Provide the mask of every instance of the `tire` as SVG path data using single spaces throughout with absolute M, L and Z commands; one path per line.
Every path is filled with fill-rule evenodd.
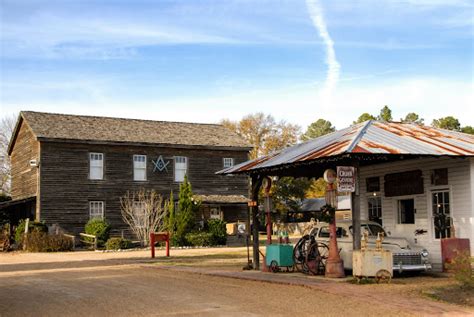
M 273 260 L 274 261 L 271 261 L 270 265 L 270 269 L 273 273 L 277 273 L 279 270 L 278 264 L 277 261 Z
M 304 268 L 303 265 L 305 258 L 305 245 L 309 238 L 308 236 L 302 236 L 296 244 L 293 250 L 293 258 L 295 270 L 299 272 L 303 272 Z

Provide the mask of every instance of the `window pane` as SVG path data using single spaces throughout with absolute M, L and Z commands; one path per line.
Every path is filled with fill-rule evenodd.
M 146 170 L 142 169 L 135 169 L 134 172 L 134 180 L 138 181 L 142 181 L 146 180 Z
M 224 168 L 232 167 L 234 165 L 233 162 L 233 158 L 224 158 Z
M 178 182 L 183 182 L 184 180 L 184 176 L 186 175 L 187 169 L 187 159 L 186 157 L 182 157 L 179 156 L 175 157 L 175 181 Z
M 146 179 L 146 155 L 134 155 L 133 158 L 134 178 L 135 181 L 145 181 Z
M 177 169 L 175 171 L 175 181 L 179 182 L 183 182 L 184 180 L 185 174 L 185 170 Z
M 414 199 L 405 199 L 403 200 L 399 200 L 399 205 L 398 203 L 399 209 L 399 223 L 402 224 L 414 224 L 415 222 L 415 216 Z
M 91 201 L 89 204 L 89 208 L 90 218 L 98 218 L 103 219 L 104 217 L 104 203 L 101 201 Z
M 101 153 L 90 153 L 89 158 L 90 167 L 89 176 L 90 179 L 98 180 L 103 179 L 103 154 Z

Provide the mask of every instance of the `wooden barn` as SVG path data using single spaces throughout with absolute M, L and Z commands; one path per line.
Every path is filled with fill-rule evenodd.
M 136 191 L 142 188 L 156 190 L 168 199 L 171 189 L 177 198 L 179 186 L 186 174 L 195 193 L 203 202 L 199 219 L 217 218 L 230 222 L 247 221 L 247 208 L 248 182 L 245 176 L 228 177 L 216 175 L 216 171 L 247 161 L 250 146 L 237 135 L 221 125 L 141 120 L 57 114 L 25 111 L 20 113 L 8 150 L 12 164 L 12 200 L 9 205 L 19 209 L 23 201 L 28 201 L 30 205 L 23 207 L 32 210 L 31 217 L 50 225 L 57 225 L 67 232 L 76 234 L 82 232 L 87 221 L 93 217 L 106 218 L 116 233 L 127 228 L 121 219 L 120 198 L 128 191 Z

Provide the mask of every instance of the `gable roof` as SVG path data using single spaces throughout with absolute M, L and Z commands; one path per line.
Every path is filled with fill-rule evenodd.
M 218 124 L 208 124 L 177 122 L 159 121 L 89 116 L 60 114 L 26 111 L 22 111 L 9 147 L 9 153 L 16 137 L 21 120 L 25 120 L 38 139 L 103 142 L 108 143 L 134 143 L 216 147 L 230 147 L 250 150 L 251 146 L 246 143 L 239 135 Z
M 385 155 L 389 156 L 404 155 L 433 156 L 451 156 L 455 157 L 468 156 L 474 156 L 474 135 L 409 123 L 387 122 L 370 120 L 293 146 L 268 155 L 236 165 L 217 173 L 222 174 L 244 173 L 264 169 L 274 168 L 295 163 L 308 162 L 313 160 L 324 159 L 350 154 Z

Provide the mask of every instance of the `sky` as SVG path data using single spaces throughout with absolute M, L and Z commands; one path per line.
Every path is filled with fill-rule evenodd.
M 390 106 L 397 121 L 409 112 L 416 112 L 429 123 L 436 118 L 452 115 L 458 118 L 462 125 L 474 125 L 474 1 L 462 0 L 218 0 L 95 1 L 83 0 L 45 1 L 1 0 L 0 5 L 0 117 L 24 110 L 148 119 L 213 123 L 225 118 L 237 120 L 249 113 L 262 112 L 271 114 L 277 119 L 300 125 L 304 130 L 308 124 L 320 118 L 328 119 L 339 129 L 349 126 L 363 111 L 375 114 L 385 105 Z

